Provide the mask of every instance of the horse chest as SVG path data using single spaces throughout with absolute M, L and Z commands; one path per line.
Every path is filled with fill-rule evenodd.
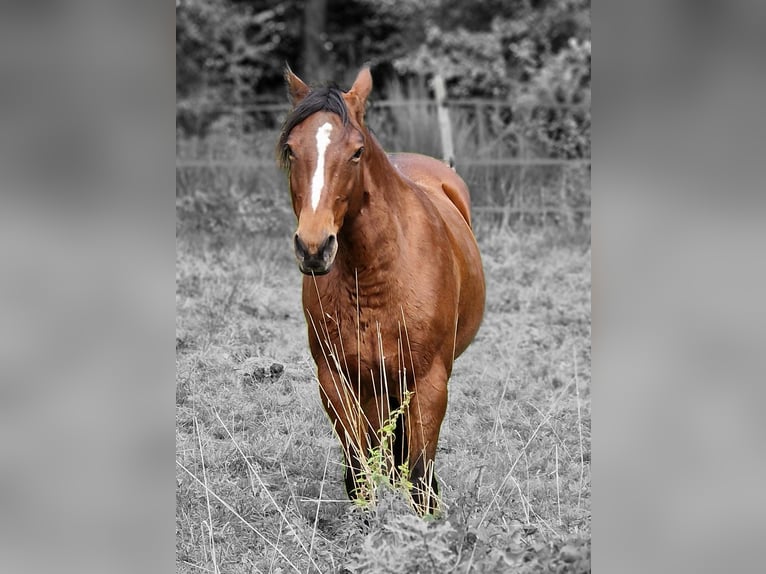
M 428 319 L 413 299 L 407 300 L 398 296 L 392 288 L 385 290 L 365 289 L 361 296 L 351 295 L 340 298 L 325 297 L 323 304 L 325 315 L 321 325 L 317 325 L 318 333 L 310 325 L 309 333 L 315 360 L 326 361 L 325 356 L 333 356 L 339 359 L 334 366 L 353 373 L 360 372 L 365 376 L 372 374 L 376 379 L 384 368 L 389 378 L 394 377 L 406 367 L 408 372 L 423 370 L 434 354 L 431 332 L 427 327 Z

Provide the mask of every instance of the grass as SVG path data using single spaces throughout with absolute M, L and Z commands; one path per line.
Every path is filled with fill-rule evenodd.
M 590 570 L 590 233 L 535 228 L 517 232 L 476 223 L 487 279 L 487 305 L 484 322 L 474 343 L 456 362 L 450 382 L 450 396 L 436 460 L 444 513 L 436 520 L 420 520 L 396 492 L 381 488 L 374 508 L 359 509 L 345 497 L 341 452 L 320 403 L 300 302 L 300 276 L 290 253 L 290 233 L 255 234 L 253 222 L 239 225 L 228 212 L 220 216 L 224 229 L 191 224 L 196 207 L 180 202 L 177 235 L 176 350 L 177 568 L 179 572 L 534 572 Z M 218 203 L 209 200 L 206 221 Z M 240 217 L 252 219 L 258 207 Z

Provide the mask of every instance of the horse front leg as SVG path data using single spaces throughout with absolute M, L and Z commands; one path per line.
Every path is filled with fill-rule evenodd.
M 438 484 L 435 476 L 434 461 L 441 425 L 447 408 L 447 386 L 448 372 L 442 364 L 438 362 L 433 365 L 427 374 L 418 378 L 410 384 L 410 390 L 414 391 L 406 415 L 406 425 L 409 459 L 410 479 L 413 484 L 413 496 L 417 509 L 423 514 L 433 513 L 437 507 Z
M 371 448 L 379 444 L 378 431 L 381 425 L 381 412 L 375 398 L 358 398 L 358 386 L 326 368 L 318 370 L 322 403 L 332 423 L 335 433 L 341 444 L 346 465 L 344 476 L 345 487 L 349 499 L 368 498 L 371 485 L 366 484 L 365 477 Z

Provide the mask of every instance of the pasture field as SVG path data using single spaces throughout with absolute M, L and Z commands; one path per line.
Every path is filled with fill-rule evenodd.
M 181 226 L 177 229 L 176 298 L 176 551 L 178 572 L 271 573 L 590 572 L 591 462 L 590 370 L 591 330 L 590 232 L 537 227 L 518 231 L 492 229 L 478 221 L 477 232 L 487 279 L 487 306 L 483 324 L 472 346 L 456 362 L 449 385 L 449 404 L 435 461 L 444 505 L 440 518 L 424 520 L 414 515 L 394 491 L 382 491 L 376 509 L 363 511 L 347 500 L 343 486 L 340 449 L 321 406 L 300 303 L 301 277 L 291 254 L 291 231 L 279 234 L 213 232 Z

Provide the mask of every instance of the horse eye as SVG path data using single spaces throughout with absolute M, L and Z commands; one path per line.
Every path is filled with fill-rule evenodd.
M 364 151 L 364 147 L 360 147 L 354 154 L 351 159 L 353 161 L 358 161 L 361 157 L 361 156 Z
M 284 149 L 284 154 L 286 158 L 291 159 L 289 160 L 295 159 L 295 156 L 291 147 L 287 144 L 285 144 Z

